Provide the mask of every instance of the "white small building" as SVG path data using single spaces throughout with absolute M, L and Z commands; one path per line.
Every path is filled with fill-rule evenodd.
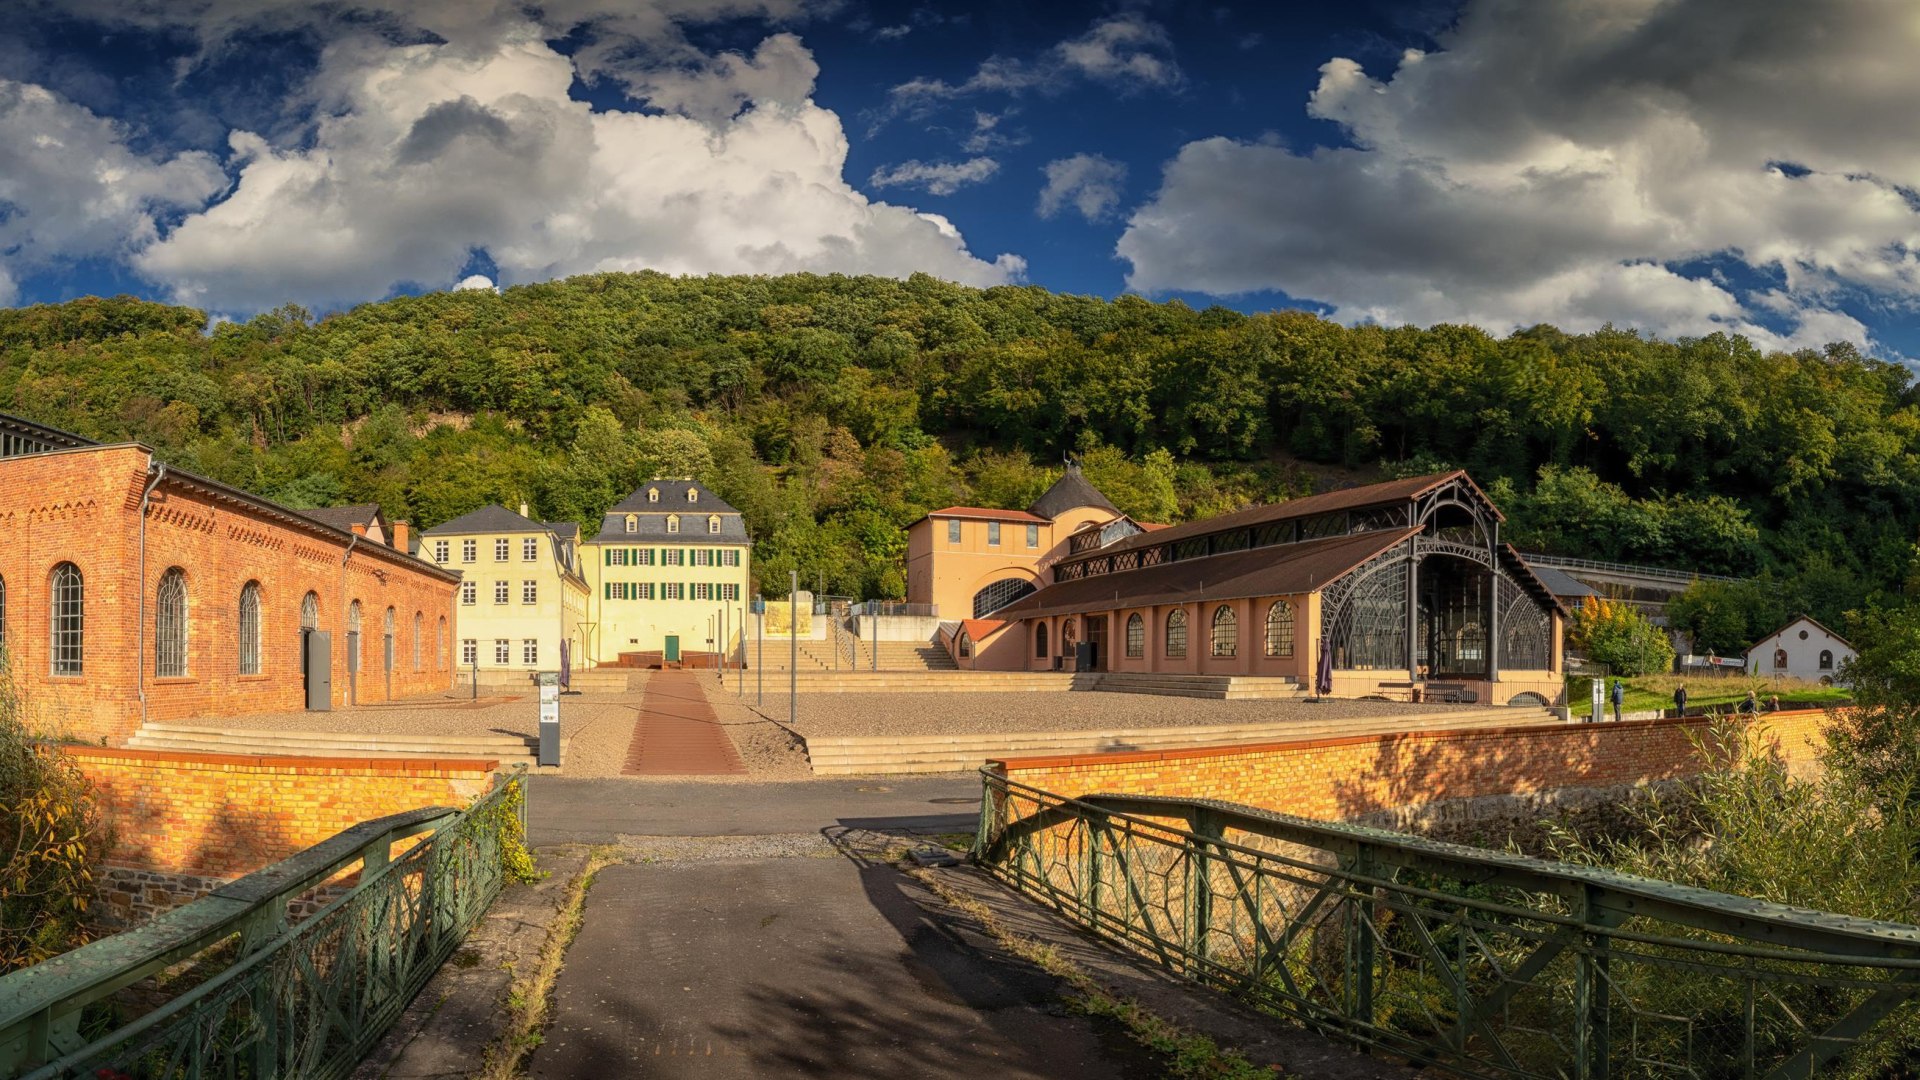
M 1833 681 L 1839 668 L 1857 654 L 1848 641 L 1809 617 L 1800 615 L 1778 630 L 1758 640 L 1748 654 L 1747 669 L 1750 674 L 1767 677 L 1789 677 L 1812 682 Z

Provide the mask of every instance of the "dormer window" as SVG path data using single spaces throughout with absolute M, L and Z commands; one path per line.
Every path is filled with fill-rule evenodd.
M 698 493 L 697 489 L 693 488 L 687 489 L 687 501 L 691 504 L 697 503 Z
M 717 515 L 711 515 L 708 519 L 708 529 L 710 534 L 718 534 L 721 529 L 721 518 Z
M 627 515 L 624 520 L 624 528 L 626 533 L 633 533 L 637 531 L 637 515 Z
M 657 503 L 659 499 L 659 493 L 657 488 L 650 488 L 648 491 L 648 501 L 651 503 Z
M 667 531 L 670 533 L 679 533 L 680 520 L 678 515 L 668 515 L 667 520 Z

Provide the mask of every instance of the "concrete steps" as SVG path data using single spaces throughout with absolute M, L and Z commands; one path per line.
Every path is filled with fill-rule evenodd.
M 532 739 L 509 735 L 411 735 L 212 727 L 196 725 L 149 723 L 133 734 L 126 744 L 129 748 L 204 753 L 274 756 L 433 758 L 475 758 L 498 759 L 503 768 L 521 763 L 534 767 L 538 750 Z
M 1559 718 L 1547 709 L 1522 707 L 1489 707 L 1480 709 L 1322 721 L 1292 721 L 1164 728 L 959 734 L 900 737 L 872 736 L 819 736 L 805 740 L 815 775 L 893 775 L 963 771 L 978 768 L 986 759 L 1010 756 L 1042 756 L 1172 749 L 1436 730 L 1560 723 Z
M 882 671 L 801 672 L 797 681 L 802 693 L 822 693 L 921 692 L 932 693 L 967 692 L 1064 692 L 1074 688 L 1075 676 L 1069 673 L 1037 672 L 986 672 L 952 671 L 890 672 Z M 769 688 L 776 681 L 776 673 L 767 671 Z M 783 684 L 788 674 L 782 670 L 777 678 Z
M 1093 689 L 1105 692 L 1130 693 L 1217 700 L 1255 700 L 1298 699 L 1306 696 L 1306 688 L 1290 677 L 1223 676 L 1137 673 L 1101 673 Z

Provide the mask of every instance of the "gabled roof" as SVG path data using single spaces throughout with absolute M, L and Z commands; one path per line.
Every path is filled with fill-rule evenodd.
M 424 536 L 489 533 L 550 532 L 550 527 L 499 505 L 493 503 L 424 531 Z
M 1775 630 L 1756 639 L 1756 645 L 1769 639 L 1781 635 L 1803 621 L 1821 630 L 1849 649 L 1854 648 L 1846 638 L 1807 615 L 1796 615 Z
M 364 525 L 385 520 L 377 503 L 369 503 L 335 507 L 318 508 L 302 511 L 307 516 L 335 528 L 350 531 L 353 525 Z
M 1075 508 L 1088 507 L 1103 509 L 1119 515 L 1120 511 L 1093 485 L 1085 479 L 1078 464 L 1069 462 L 1062 477 L 1028 507 L 1030 513 L 1050 521 Z
M 1421 530 L 1377 530 L 1292 544 L 1254 549 L 1197 560 L 1183 561 L 1055 583 L 993 612 L 997 620 L 1014 620 L 1103 609 L 1310 593 L 1323 587 Z

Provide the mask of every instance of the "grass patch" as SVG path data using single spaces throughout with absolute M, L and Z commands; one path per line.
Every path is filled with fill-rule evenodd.
M 587 895 L 599 870 L 622 861 L 615 848 L 595 848 L 577 875 L 568 884 L 557 915 L 536 958 L 533 972 L 511 980 L 506 1007 L 507 1016 L 500 1035 L 486 1049 L 481 1066 L 471 1080 L 512 1080 L 520 1074 L 527 1055 L 543 1042 L 543 1030 L 551 1015 L 552 997 L 567 951 L 581 927 Z
M 1850 693 L 1848 689 L 1795 679 L 1746 676 L 1706 678 L 1685 677 L 1674 675 L 1655 675 L 1624 679 L 1622 712 L 1634 712 L 1672 708 L 1674 690 L 1683 684 L 1688 689 L 1688 709 L 1731 710 L 1744 700 L 1749 690 L 1754 691 L 1762 703 L 1775 696 L 1786 702 L 1815 704 L 1824 706 L 1849 702 Z M 1569 679 L 1568 704 L 1574 717 L 1591 717 L 1591 699 L 1586 677 Z M 1604 705 L 1607 715 L 1612 716 L 1609 697 Z M 1613 679 L 1606 679 L 1604 689 L 1610 691 Z
M 1084 1015 L 1107 1018 L 1119 1022 L 1136 1042 L 1164 1058 L 1168 1076 L 1182 1080 L 1271 1080 L 1280 1074 L 1278 1068 L 1256 1066 L 1237 1051 L 1221 1048 L 1211 1037 L 1187 1030 L 1147 1009 L 1134 1000 L 1110 993 L 1051 944 L 1028 939 L 1005 928 L 986 905 L 950 887 L 935 874 L 909 865 L 903 868 L 947 903 L 975 919 L 1005 949 L 1067 983 L 1073 990 L 1072 1006 Z

